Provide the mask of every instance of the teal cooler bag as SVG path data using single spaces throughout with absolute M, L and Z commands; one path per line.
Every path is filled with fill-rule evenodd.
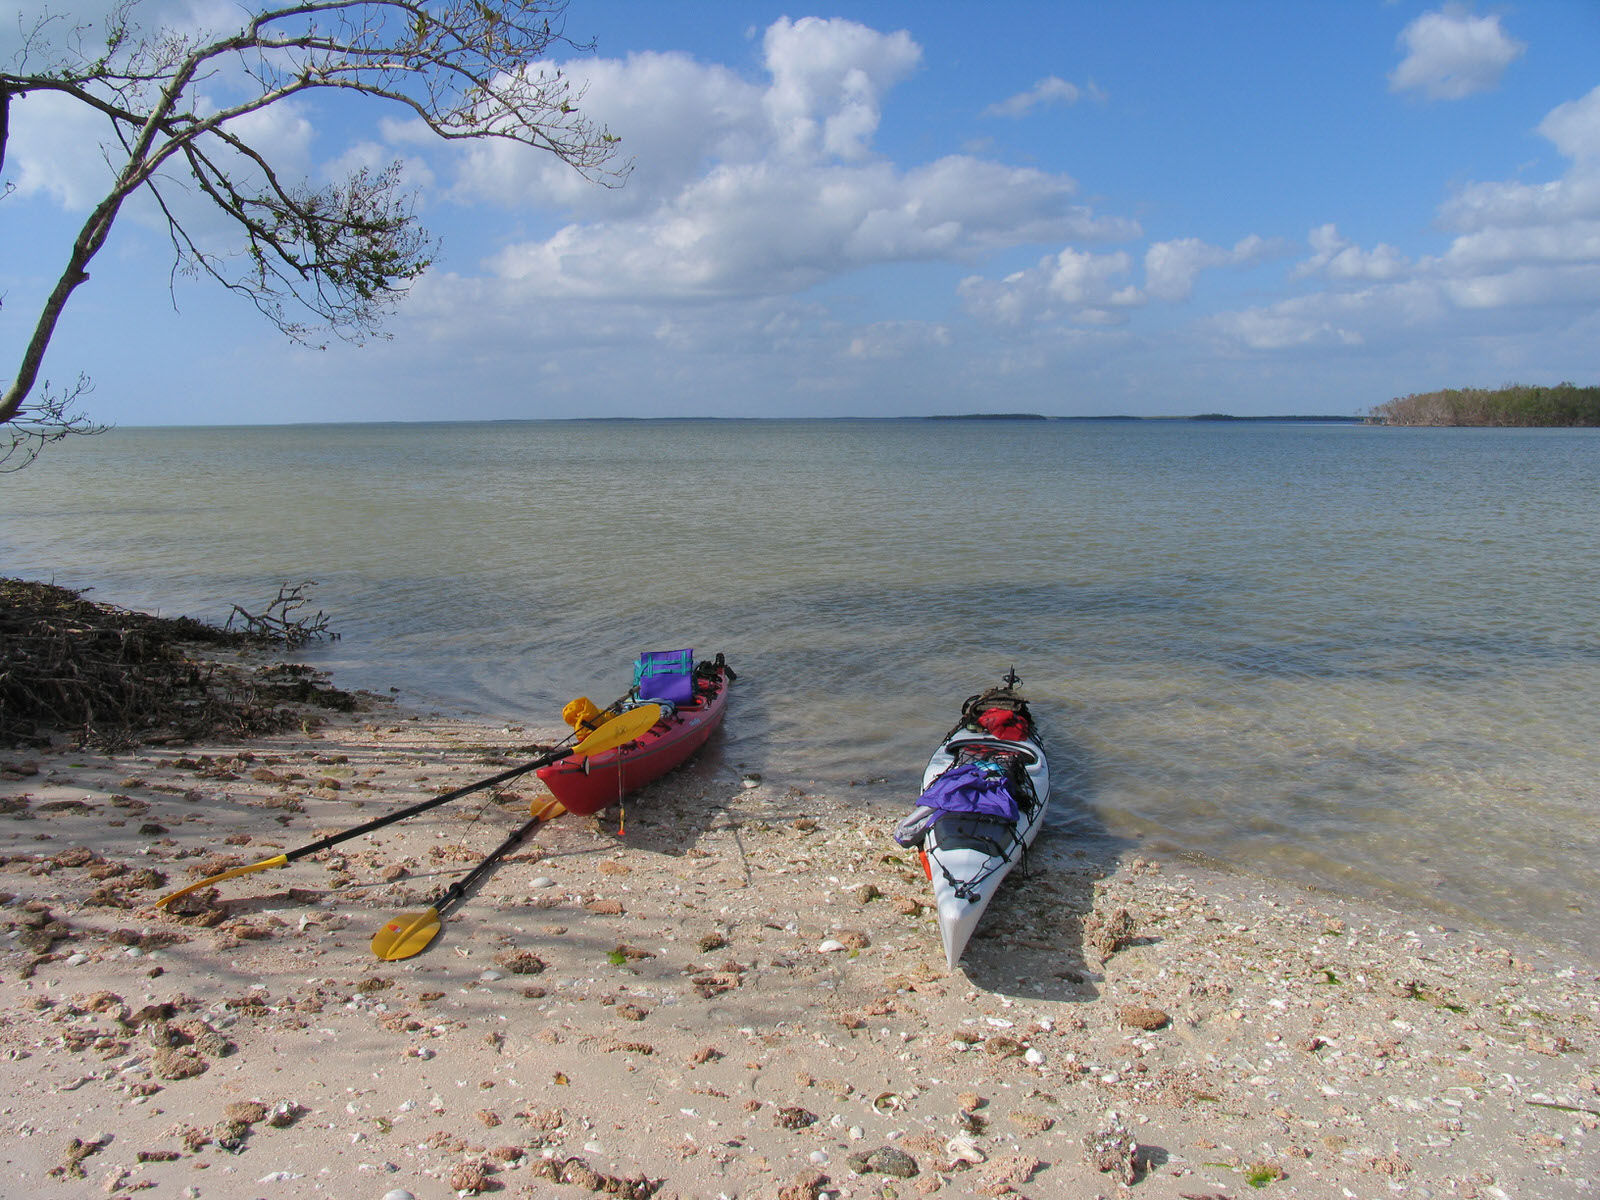
M 695 691 L 693 675 L 694 653 L 692 649 L 642 653 L 635 665 L 634 682 L 638 698 L 643 701 L 662 700 L 678 705 L 688 704 L 695 699 Z

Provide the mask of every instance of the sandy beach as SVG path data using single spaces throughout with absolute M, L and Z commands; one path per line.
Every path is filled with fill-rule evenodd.
M 545 793 L 533 778 L 454 802 L 290 866 L 232 879 L 172 914 L 154 901 L 192 879 L 280 852 L 527 760 L 558 728 L 489 727 L 407 712 L 369 696 L 360 711 L 290 733 L 226 744 L 146 746 L 131 752 L 0 750 L 1 1074 L 5 1196 L 434 1199 L 453 1195 L 797 1198 L 955 1196 L 1204 1198 L 1245 1196 L 1571 1199 L 1600 1191 L 1600 968 L 1501 937 L 1235 875 L 1100 853 L 1049 831 L 991 909 L 958 974 L 946 973 L 920 872 L 845 789 L 823 790 L 711 752 L 615 812 L 549 822 L 452 915 L 426 953 L 400 963 L 377 960 L 369 941 L 390 915 L 420 908 L 498 843 Z

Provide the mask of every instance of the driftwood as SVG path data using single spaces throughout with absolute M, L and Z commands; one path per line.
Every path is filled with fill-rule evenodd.
M 241 619 L 244 633 L 250 636 L 293 647 L 324 637 L 337 641 L 339 635 L 328 631 L 329 618 L 319 610 L 313 615 L 298 615 L 310 603 L 305 594 L 307 589 L 316 586 L 314 581 L 307 580 L 297 585 L 281 584 L 277 596 L 261 614 L 253 614 L 235 603 L 225 628 L 231 631 L 236 617 Z
M 112 749 L 150 740 L 190 741 L 221 734 L 245 736 L 277 730 L 304 718 L 291 704 L 353 709 L 353 696 L 318 684 L 309 668 L 278 664 L 262 667 L 216 661 L 216 654 L 266 645 L 263 635 L 224 629 L 188 617 L 162 618 L 87 601 L 79 592 L 49 584 L 0 579 L 0 744 L 43 742 L 59 736 Z

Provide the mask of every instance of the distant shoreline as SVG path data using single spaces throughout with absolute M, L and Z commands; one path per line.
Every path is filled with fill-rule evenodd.
M 929 420 L 944 421 L 997 421 L 1002 420 L 1070 422 L 1177 422 L 1258 423 L 1367 424 L 1370 419 L 1362 416 L 1315 415 L 1236 415 L 1221 413 L 1208 413 L 1178 416 L 1144 416 L 1125 414 L 1074 416 L 1050 416 L 1039 414 L 1008 413 L 1004 414 L 977 414 L 935 415 L 891 418 L 841 418 L 847 419 Z
M 1363 415 L 1320 415 L 1314 414 L 1238 415 L 1214 413 L 1175 415 L 1100 414 L 1096 415 L 1050 415 L 1033 413 L 918 414 L 885 416 L 624 416 L 496 418 L 477 420 L 461 420 L 285 422 L 269 424 L 143 425 L 110 425 L 106 432 L 213 431 L 315 429 L 420 429 L 447 426 L 501 426 L 547 424 L 632 424 L 875 423 L 952 422 L 1131 423 L 1167 424 L 1182 423 L 1378 425 L 1384 423 Z
M 1449 427 L 1590 427 L 1600 424 L 1600 389 L 1563 386 L 1547 389 L 1511 387 L 1495 392 L 1474 391 L 1433 393 L 1404 397 L 1359 414 L 1235 414 L 1223 412 L 1142 415 L 1129 413 L 1058 415 L 1029 412 L 822 416 L 627 416 L 538 417 L 461 420 L 287 422 L 270 424 L 208 425 L 111 425 L 107 431 L 292 429 L 297 428 L 417 428 L 472 425 L 693 423 L 700 424 L 772 423 L 905 423 L 914 422 L 1173 423 Z

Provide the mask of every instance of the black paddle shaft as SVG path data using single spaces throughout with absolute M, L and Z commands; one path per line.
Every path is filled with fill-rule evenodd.
M 348 830 L 333 834 L 305 846 L 286 852 L 284 856 L 287 862 L 293 862 L 339 843 L 359 836 L 472 793 L 503 783 L 565 757 L 571 752 L 572 747 L 562 747 L 523 765 L 513 768 L 491 777 L 372 820 Z
M 430 906 L 441 917 L 448 908 L 461 901 L 468 891 L 491 871 L 502 859 L 519 845 L 534 830 L 548 818 L 548 809 L 535 816 L 512 833 L 473 869 L 443 892 Z
M 561 746 L 528 763 L 368 822 L 348 830 L 331 835 L 316 842 L 285 853 L 284 857 L 287 862 L 293 862 L 339 843 L 375 830 L 408 817 L 473 793 L 508 781 L 552 763 L 572 753 L 574 746 Z M 628 698 L 626 695 L 601 712 L 613 711 Z M 576 736 L 576 731 L 569 738 Z

